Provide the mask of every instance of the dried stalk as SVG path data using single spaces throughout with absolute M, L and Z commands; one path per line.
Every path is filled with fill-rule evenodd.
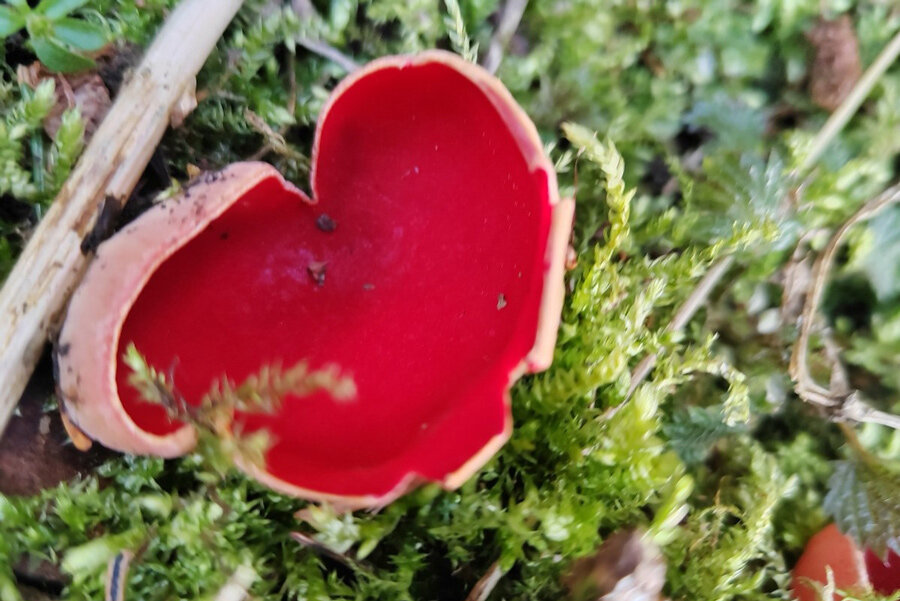
M 813 140 L 809 151 L 798 169 L 799 173 L 804 173 L 814 165 L 822 155 L 827 147 L 855 114 L 878 80 L 895 61 L 900 53 L 900 32 L 898 32 L 885 47 L 872 64 L 866 71 L 842 103 L 831 115 Z
M 336 48 L 322 41 L 303 37 L 295 39 L 297 44 L 309 51 L 335 63 L 348 73 L 355 71 L 360 66 L 353 59 Z M 315 7 L 310 0 L 292 0 L 291 5 L 293 10 L 301 20 L 311 20 L 319 17 L 319 14 Z M 294 77 L 294 71 L 292 67 L 290 76 Z M 288 112 L 293 113 L 292 109 Z
M 827 147 L 847 124 L 880 78 L 900 54 L 900 32 L 886 46 L 816 135 L 811 145 L 811 149 L 794 175 L 800 176 L 807 172 L 821 157 Z M 734 258 L 727 254 L 715 264 L 700 281 L 697 287 L 678 310 L 670 323 L 666 326 L 666 331 L 676 331 L 681 329 L 687 324 L 732 263 Z M 650 373 L 658 358 L 657 354 L 650 354 L 642 359 L 633 372 L 628 391 L 623 403 L 627 401 L 638 387 Z M 880 417 L 867 414 L 854 400 L 845 404 L 844 411 L 852 410 L 866 415 L 866 419 L 853 421 L 876 421 Z M 622 405 L 612 408 L 613 413 Z
M 372 567 L 368 564 L 348 554 L 337 551 L 325 544 L 306 534 L 299 532 L 291 532 L 290 537 L 304 547 L 309 549 L 322 556 L 331 559 L 352 570 L 372 573 Z
M 359 64 L 351 58 L 332 46 L 321 41 L 304 38 L 298 38 L 296 43 L 309 51 L 322 57 L 338 65 L 348 73 L 351 73 L 359 68 Z
M 529 0 L 506 0 L 500 13 L 498 26 L 492 37 L 487 51 L 482 62 L 485 69 L 492 74 L 495 74 L 501 64 L 504 52 L 518 27 Z
M 801 327 L 793 351 L 790 364 L 790 374 L 795 383 L 795 392 L 805 401 L 823 408 L 837 421 L 867 422 L 881 424 L 900 430 L 900 417 L 874 409 L 862 399 L 859 391 L 847 390 L 839 378 L 834 381 L 836 385 L 826 388 L 816 383 L 809 372 L 808 361 L 808 351 L 810 336 L 818 314 L 818 309 L 832 263 L 845 236 L 854 225 L 871 218 L 887 207 L 900 201 L 900 184 L 896 184 L 866 203 L 835 232 L 814 265 L 811 285 L 806 297 L 801 319 Z M 829 354 L 839 375 L 842 367 L 832 348 Z
M 664 331 L 671 332 L 681 330 L 690 320 L 712 291 L 715 286 L 724 275 L 733 262 L 733 256 L 727 255 L 717 261 L 707 272 L 689 296 L 677 310 L 671 321 L 667 325 Z M 649 374 L 658 358 L 657 353 L 651 353 L 643 358 L 633 371 L 628 391 L 625 400 L 627 401 L 638 387 Z
M 486 601 L 489 596 L 499 582 L 503 575 L 498 561 L 492 564 L 489 569 L 475 585 L 470 592 L 465 601 Z
M 47 340 L 56 330 L 68 298 L 78 283 L 90 258 L 90 247 L 82 245 L 86 238 L 101 239 L 106 232 L 95 231 L 95 226 L 107 227 L 130 194 L 173 117 L 177 118 L 192 107 L 196 75 L 243 0 L 184 0 L 172 13 L 97 131 L 65 185 L 32 236 L 0 293 L 0 349 L 0 434 L 5 427 Z

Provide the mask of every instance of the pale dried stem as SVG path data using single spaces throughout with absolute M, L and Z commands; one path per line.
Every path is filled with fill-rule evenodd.
M 842 103 L 834 112 L 814 138 L 809 151 L 798 170 L 793 174 L 798 177 L 807 172 L 821 157 L 827 147 L 846 125 L 869 94 L 879 79 L 900 54 L 900 32 L 897 33 L 863 75 Z M 666 331 L 676 331 L 681 329 L 687 324 L 732 263 L 734 258 L 729 255 L 719 260 L 707 273 L 682 306 L 677 310 L 672 322 L 668 324 Z M 628 392 L 625 398 L 625 402 L 650 373 L 658 358 L 657 354 L 650 354 L 642 359 L 633 372 Z M 854 402 L 844 407 L 845 412 L 849 409 L 857 412 L 862 419 L 854 421 L 872 421 L 887 419 L 889 423 L 894 423 L 894 416 L 872 414 L 860 407 Z M 810 395 L 825 403 L 827 389 L 813 387 L 806 391 Z M 613 412 L 621 406 L 612 408 Z
M 489 569 L 475 585 L 470 592 L 465 601 L 486 601 L 502 577 L 503 573 L 498 562 L 494 562 Z
M 804 401 L 823 408 L 837 421 L 867 422 L 880 424 L 900 429 L 900 417 L 874 409 L 865 402 L 858 391 L 847 391 L 840 378 L 834 380 L 836 386 L 827 388 L 817 383 L 810 374 L 808 363 L 808 351 L 810 339 L 831 266 L 845 236 L 854 225 L 871 218 L 889 206 L 900 201 L 900 184 L 891 187 L 866 203 L 858 210 L 834 233 L 813 267 L 812 281 L 804 303 L 799 334 L 792 353 L 789 370 L 792 378 L 795 382 L 795 391 Z M 831 360 L 836 366 L 832 369 L 843 370 L 834 348 L 826 349 Z
M 352 570 L 372 573 L 372 567 L 366 563 L 355 558 L 348 554 L 337 551 L 325 544 L 306 534 L 299 532 L 291 532 L 290 537 L 295 541 L 304 547 L 308 548 L 316 553 L 339 563 Z
M 488 50 L 483 59 L 483 66 L 490 74 L 495 74 L 501 64 L 505 50 L 517 29 L 527 6 L 528 0 L 506 0 L 501 11 L 498 24 L 489 44 Z
M 324 42 L 304 37 L 296 38 L 296 43 L 309 51 L 335 63 L 345 70 L 348 74 L 354 71 L 360 67 L 354 60 L 334 47 Z M 292 0 L 291 5 L 294 12 L 302 19 L 313 19 L 318 17 L 318 12 L 310 0 Z M 291 71 L 293 77 L 293 68 Z
M 55 333 L 67 302 L 88 264 L 90 253 L 81 252 L 82 242 L 92 230 L 102 204 L 116 212 L 131 193 L 179 105 L 194 89 L 196 75 L 241 4 L 241 0 L 184 0 L 171 14 L 131 78 L 123 88 L 68 180 L 32 236 L 0 293 L 0 434 L 5 427 L 48 338 Z
M 900 31 L 890 41 L 860 79 L 838 108 L 831 115 L 811 143 L 810 149 L 799 168 L 799 173 L 804 173 L 814 165 L 821 157 L 827 147 L 855 114 L 882 75 L 895 61 L 900 53 Z
M 733 256 L 727 255 L 717 261 L 706 273 L 682 305 L 678 307 L 675 314 L 664 330 L 671 333 L 683 329 L 707 299 L 709 295 L 733 263 Z M 625 400 L 627 401 L 638 387 L 650 373 L 658 358 L 657 353 L 651 353 L 643 358 L 633 371 L 628 391 Z
M 299 38 L 296 43 L 309 51 L 335 63 L 348 73 L 351 73 L 359 68 L 359 64 L 349 57 L 327 43 L 306 38 Z

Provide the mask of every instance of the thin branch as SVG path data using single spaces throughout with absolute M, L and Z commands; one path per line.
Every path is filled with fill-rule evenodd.
M 486 601 L 502 577 L 503 573 L 500 567 L 499 561 L 495 561 L 489 569 L 475 585 L 470 592 L 465 601 Z
M 365 562 L 345 553 L 340 552 L 333 549 L 327 545 L 306 534 L 294 531 L 290 533 L 290 537 L 295 541 L 304 547 L 308 548 L 319 555 L 326 557 L 341 564 L 350 569 L 370 573 L 372 572 L 372 567 Z
M 506 0 L 501 11 L 498 25 L 490 41 L 488 49 L 482 62 L 485 69 L 491 74 L 495 74 L 501 64 L 505 50 L 517 29 L 524 13 L 528 0 Z
M 825 123 L 812 142 L 810 150 L 795 175 L 803 174 L 818 161 L 827 147 L 847 124 L 879 79 L 900 54 L 900 31 L 886 46 L 850 92 L 844 101 Z M 696 311 L 733 262 L 733 257 L 725 256 L 711 268 L 682 306 L 678 310 L 665 330 L 674 331 L 682 329 L 693 316 Z M 636 389 L 650 373 L 658 358 L 655 353 L 643 358 L 633 372 L 628 392 L 623 403 L 627 401 Z M 805 392 L 819 404 L 825 406 L 834 401 L 829 391 L 815 384 L 809 377 L 804 380 L 808 387 Z M 864 412 L 867 421 L 873 421 L 882 417 L 861 411 L 860 418 Z M 611 411 L 617 411 L 620 406 L 614 407 Z M 806 349 L 804 344 L 804 361 Z
M 134 555 L 131 551 L 125 550 L 119 552 L 109 560 L 105 582 L 105 599 L 112 601 L 124 601 L 125 597 L 124 592 L 127 585 L 129 568 Z
M 833 235 L 814 265 L 811 286 L 806 298 L 802 314 L 800 331 L 792 353 L 789 369 L 790 374 L 795 383 L 795 392 L 805 401 L 828 410 L 835 420 L 876 423 L 900 429 L 900 417 L 877 410 L 865 403 L 858 391 L 834 390 L 817 384 L 809 372 L 808 359 L 809 340 L 818 314 L 818 310 L 832 264 L 844 238 L 853 226 L 874 216 L 889 206 L 900 201 L 900 184 L 896 184 L 866 203 L 849 218 Z
M 860 79 L 842 103 L 832 114 L 812 141 L 810 150 L 798 169 L 800 173 L 805 172 L 815 164 L 822 155 L 827 147 L 855 114 L 882 75 L 895 61 L 900 53 L 900 32 L 898 32 L 886 46 Z
M 241 0 L 183 0 L 170 14 L 132 77 L 123 88 L 45 216 L 35 230 L 0 291 L 0 350 L 0 434 L 4 428 L 48 339 L 58 328 L 61 314 L 70 295 L 79 282 L 91 258 L 81 250 L 84 238 L 97 239 L 103 232 L 104 216 L 114 215 L 129 196 L 167 128 L 171 116 L 187 95 L 193 94 L 196 75 L 241 4 Z
M 327 43 L 306 38 L 298 38 L 295 42 L 309 51 L 335 63 L 345 70 L 348 74 L 359 68 L 359 65 L 351 58 Z
M 677 310 L 672 319 L 666 327 L 664 331 L 673 332 L 683 329 L 706 300 L 711 292 L 733 263 L 733 256 L 727 255 L 717 261 L 707 272 L 689 296 Z M 629 388 L 624 401 L 628 400 L 637 388 L 650 373 L 658 358 L 657 353 L 651 353 L 643 358 L 633 371 Z

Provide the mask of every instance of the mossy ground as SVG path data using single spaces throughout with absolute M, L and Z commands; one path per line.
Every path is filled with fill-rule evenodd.
M 644 526 L 661 545 L 668 562 L 667 596 L 685 600 L 789 598 L 789 569 L 809 536 L 829 520 L 822 504 L 836 460 L 848 457 L 841 432 L 793 394 L 787 362 L 796 336 L 797 279 L 837 225 L 897 177 L 900 117 L 900 66 L 890 69 L 811 172 L 794 176 L 827 114 L 809 94 L 815 49 L 807 35 L 820 17 L 850 16 L 865 66 L 900 28 L 900 9 L 883 0 L 666 0 L 531 0 L 497 73 L 536 123 L 558 168 L 563 192 L 577 197 L 576 268 L 567 276 L 569 292 L 553 368 L 514 387 L 515 435 L 491 463 L 456 492 L 425 487 L 375 514 L 336 515 L 323 507 L 302 525 L 292 514 L 304 504 L 268 492 L 236 474 L 220 480 L 197 456 L 173 461 L 126 457 L 110 462 L 93 477 L 28 498 L 0 497 L 0 600 L 16 599 L 12 566 L 25 556 L 59 562 L 72 577 L 63 597 L 101 599 L 106 560 L 123 546 L 138 549 L 126 592 L 129 599 L 209 598 L 242 563 L 252 565 L 260 577 L 252 589 L 255 599 L 461 600 L 495 560 L 505 572 L 491 599 L 562 599 L 560 576 L 574 558 L 590 553 L 609 533 L 627 526 Z M 307 49 L 322 43 L 359 63 L 384 54 L 442 47 L 482 57 L 496 29 L 500 0 L 322 0 L 289 2 L 248 0 L 199 77 L 200 104 L 182 127 L 168 132 L 131 207 L 143 206 L 195 166 L 209 168 L 260 155 L 303 187 L 315 117 L 347 65 Z M 851 381 L 881 408 L 896 411 L 900 368 L 900 208 L 854 230 L 835 270 L 823 310 L 834 339 L 844 350 Z M 81 126 L 73 114 L 53 140 L 40 127 L 50 104 L 48 91 L 15 84 L 15 66 L 31 60 L 24 36 L 6 38 L 0 80 L 0 271 L 5 272 L 80 151 Z M 104 25 L 117 43 L 145 44 L 175 0 L 96 0 L 76 14 Z M 735 259 L 706 305 L 679 333 L 664 328 L 709 268 L 728 254 Z M 889 465 L 900 453 L 900 435 L 879 426 L 858 427 L 861 443 Z M 632 369 L 649 352 L 660 355 L 655 370 L 624 405 Z M 343 560 L 302 547 L 288 536 L 295 529 L 311 534 Z M 814 347 L 814 372 L 825 374 L 824 353 Z M 259 119 L 285 138 L 285 144 L 260 130 Z

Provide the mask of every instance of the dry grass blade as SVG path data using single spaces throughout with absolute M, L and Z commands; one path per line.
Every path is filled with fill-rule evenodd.
M 487 571 L 471 590 L 465 601 L 486 601 L 502 577 L 503 573 L 498 562 L 494 562 Z
M 529 0 L 506 0 L 501 10 L 498 25 L 492 37 L 483 61 L 484 68 L 492 74 L 496 73 L 502 61 L 504 52 L 517 29 L 527 6 Z
M 806 173 L 821 157 L 825 150 L 856 112 L 880 78 L 900 54 L 900 32 L 886 46 L 816 135 L 807 154 L 795 175 Z M 712 266 L 666 327 L 666 331 L 677 331 L 684 327 L 733 262 L 733 257 L 725 256 Z M 658 358 L 654 353 L 643 358 L 634 370 L 626 397 L 622 404 L 612 408 L 609 412 L 614 413 L 628 400 L 637 388 L 650 373 Z M 854 411 L 860 419 L 854 421 L 871 421 L 882 424 L 885 418 L 890 424 L 894 424 L 893 416 L 879 412 L 873 414 L 863 406 L 852 395 L 844 404 L 844 411 Z M 827 405 L 830 393 L 812 382 L 807 376 L 804 380 L 806 386 L 805 393 L 811 398 L 815 398 L 820 405 Z M 849 222 L 849 226 L 865 218 L 871 217 L 873 213 Z M 804 370 L 806 347 L 804 343 L 803 350 Z M 793 375 L 795 361 L 792 357 L 791 370 Z M 898 421 L 891 427 L 900 427 L 900 421 Z M 813 291 L 806 297 L 808 303 Z M 860 212 L 867 210 L 865 206 Z
M 895 61 L 900 53 L 900 31 L 885 47 L 854 87 L 846 96 L 844 100 L 828 119 L 811 143 L 809 151 L 799 169 L 799 173 L 804 173 L 812 167 L 822 155 L 827 147 L 857 111 L 880 78 Z
M 677 310 L 671 321 L 666 327 L 666 331 L 673 332 L 684 328 L 697 311 L 701 307 L 712 291 L 733 263 L 733 256 L 727 255 L 722 258 L 709 269 L 693 291 Z M 653 353 L 643 358 L 633 371 L 625 402 L 629 399 L 637 388 L 649 374 L 658 359 L 657 355 Z
M 818 315 L 818 310 L 831 266 L 845 236 L 854 225 L 871 218 L 889 206 L 900 201 L 900 184 L 896 184 L 866 203 L 843 224 L 832 236 L 813 268 L 812 284 L 807 294 L 802 315 L 799 335 L 794 347 L 790 364 L 790 374 L 795 383 L 795 391 L 803 400 L 823 408 L 837 420 L 876 423 L 900 429 L 900 417 L 877 410 L 869 406 L 861 397 L 859 392 L 828 388 L 816 383 L 809 372 L 808 353 L 811 334 Z M 841 368 L 833 350 L 831 354 L 837 370 Z
M 297 43 L 309 51 L 322 57 L 338 65 L 348 73 L 351 73 L 359 68 L 359 64 L 351 58 L 332 46 L 320 41 L 306 38 L 298 38 Z

